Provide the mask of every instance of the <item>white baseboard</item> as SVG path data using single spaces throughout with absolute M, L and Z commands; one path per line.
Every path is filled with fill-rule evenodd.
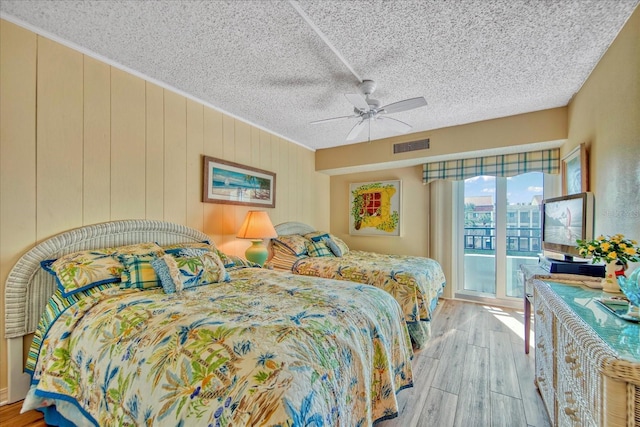
M 7 404 L 8 402 L 8 388 L 2 388 L 4 389 L 0 389 L 0 406 L 3 406 Z

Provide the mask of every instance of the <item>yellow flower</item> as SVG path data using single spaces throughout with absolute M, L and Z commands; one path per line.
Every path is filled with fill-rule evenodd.
M 595 240 L 589 241 L 578 240 L 578 248 L 581 255 L 587 257 L 592 257 L 592 262 L 597 262 L 601 261 L 610 262 L 621 262 L 626 264 L 630 262 L 636 262 L 640 261 L 639 252 L 640 254 L 640 248 L 636 246 L 637 242 L 631 239 L 625 239 L 623 234 L 617 234 L 606 237 L 602 235 Z

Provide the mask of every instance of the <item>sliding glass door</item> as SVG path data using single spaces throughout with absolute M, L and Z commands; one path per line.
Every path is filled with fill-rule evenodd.
M 538 254 L 541 250 L 540 232 L 541 228 L 540 207 L 543 197 L 543 172 L 531 172 L 509 178 L 486 176 L 473 177 L 458 183 L 457 212 L 461 212 L 457 219 L 459 254 L 462 260 L 461 267 L 462 283 L 457 292 L 460 296 L 484 297 L 505 299 L 522 297 L 523 291 L 517 280 L 517 272 L 521 264 L 536 263 Z

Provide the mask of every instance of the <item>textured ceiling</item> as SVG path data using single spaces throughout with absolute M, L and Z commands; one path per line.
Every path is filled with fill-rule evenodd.
M 374 95 L 384 105 L 407 98 L 425 96 L 429 106 L 391 116 L 413 125 L 413 132 L 478 121 L 566 105 L 576 93 L 636 7 L 640 0 L 529 0 L 315 1 L 310 0 L 214 1 L 53 1 L 1 0 L 2 17 L 160 83 L 292 141 L 316 149 L 342 145 L 356 119 L 311 125 L 310 121 L 352 114 L 353 110 L 343 93 L 357 93 L 358 78 L 375 80 L 378 88 Z M 394 136 L 373 124 L 370 139 Z M 301 10 L 334 47 L 330 48 L 295 7 Z M 352 143 L 367 140 L 365 132 Z

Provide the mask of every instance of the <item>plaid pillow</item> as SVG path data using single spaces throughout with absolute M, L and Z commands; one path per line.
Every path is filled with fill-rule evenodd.
M 119 255 L 118 258 L 124 267 L 121 278 L 122 283 L 121 287 L 125 289 L 130 288 L 148 289 L 160 286 L 161 284 L 159 278 L 150 263 L 158 257 L 149 253 L 148 255 Z
M 317 242 L 312 241 L 308 241 L 306 246 L 308 253 L 310 257 L 334 257 L 334 255 L 324 242 L 321 241 Z
M 310 233 L 304 236 L 307 238 L 315 242 L 323 241 L 322 240 L 330 238 L 329 234 L 324 232 L 313 232 L 315 233 Z

